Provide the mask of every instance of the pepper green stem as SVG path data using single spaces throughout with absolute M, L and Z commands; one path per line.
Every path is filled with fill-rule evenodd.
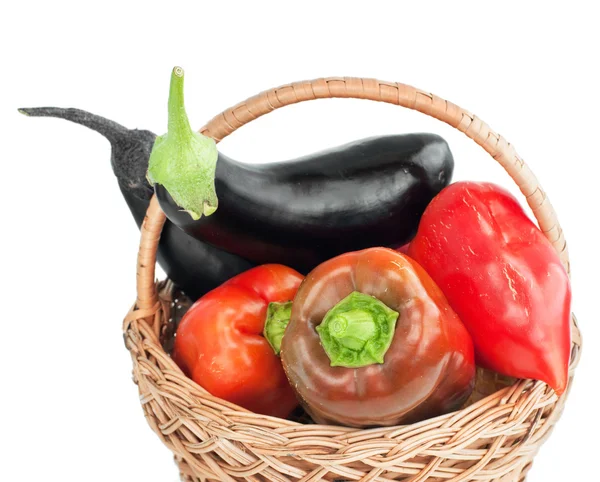
M 356 368 L 384 362 L 384 357 L 391 344 L 394 335 L 395 327 L 399 314 L 374 297 L 358 292 L 353 292 L 334 306 L 325 316 L 321 324 L 316 327 L 323 347 L 330 360 L 330 365 L 351 368 Z
M 281 348 L 281 343 L 287 326 L 291 318 L 292 301 L 280 303 L 278 302 L 270 302 L 267 309 L 267 315 L 264 327 L 263 334 L 264 338 L 268 341 L 276 355 L 279 355 Z
M 372 314 L 366 310 L 358 309 L 336 315 L 330 322 L 330 335 L 339 340 L 343 344 L 353 349 L 360 349 L 371 339 L 377 334 L 377 326 Z
M 184 77 L 183 69 L 176 67 L 172 70 L 168 107 L 168 133 L 156 138 L 149 160 L 148 178 L 151 183 L 163 185 L 178 206 L 189 213 L 195 221 L 203 215 L 208 216 L 217 210 L 218 202 L 214 184 L 218 154 L 214 140 L 192 130 L 185 110 L 183 89 Z

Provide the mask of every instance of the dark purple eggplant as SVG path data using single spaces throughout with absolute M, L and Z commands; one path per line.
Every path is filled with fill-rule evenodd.
M 451 181 L 454 164 L 453 157 L 447 143 L 439 136 L 432 134 L 412 134 L 369 138 L 292 161 L 259 165 L 241 164 L 219 155 L 213 140 L 191 130 L 183 103 L 183 70 L 175 67 L 171 78 L 168 133 L 157 138 L 150 157 L 148 174 L 163 210 L 171 221 L 193 237 L 210 243 L 259 264 L 271 262 L 282 263 L 306 273 L 325 260 L 345 252 L 376 246 L 401 246 L 415 235 L 421 215 L 432 198 Z
M 128 129 L 115 122 L 82 110 L 70 108 L 43 107 L 19 109 L 24 115 L 62 118 L 85 126 L 100 133 L 108 139 L 111 145 L 111 164 L 122 194 L 139 228 L 145 216 L 153 190 L 146 178 L 149 156 L 156 137 L 154 133 L 146 130 Z M 212 246 L 188 235 L 167 220 L 162 232 L 157 255 L 158 262 L 168 277 L 190 297 L 194 300 L 236 275 L 252 267 L 252 263 L 238 256 Z

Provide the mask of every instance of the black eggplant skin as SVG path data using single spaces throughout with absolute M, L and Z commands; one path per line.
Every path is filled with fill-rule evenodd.
M 193 238 L 167 220 L 162 231 L 157 254 L 157 261 L 169 278 L 194 301 L 209 291 L 217 287 L 232 277 L 253 267 L 254 264 L 240 257 Z M 121 186 L 121 191 L 138 227 L 141 227 L 150 200 L 141 199 Z
M 154 191 L 146 178 L 149 156 L 155 141 L 156 134 L 146 130 L 128 129 L 115 122 L 79 109 L 69 108 L 43 107 L 19 109 L 24 115 L 62 118 L 87 127 L 100 133 L 111 142 L 111 164 L 122 194 L 138 227 L 142 225 L 152 195 Z M 167 220 L 162 231 L 157 254 L 157 261 L 168 277 L 192 299 L 194 300 L 223 283 L 232 277 L 254 266 L 250 261 L 212 246 L 188 235 Z
M 376 246 L 401 246 L 413 237 L 424 209 L 435 195 L 451 181 L 454 165 L 453 157 L 446 141 L 436 134 L 423 133 L 368 138 L 295 160 L 261 165 L 238 163 L 219 153 L 215 182 L 218 204 L 216 212 L 195 221 L 177 206 L 165 188 L 157 184 L 155 190 L 162 209 L 171 221 L 196 239 L 200 239 L 259 264 L 271 262 L 282 263 L 306 273 L 325 260 L 345 252 Z

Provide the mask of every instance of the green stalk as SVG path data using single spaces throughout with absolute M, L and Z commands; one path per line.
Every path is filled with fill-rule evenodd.
M 214 183 L 218 153 L 214 140 L 192 130 L 184 106 L 184 71 L 179 67 L 175 67 L 172 72 L 168 105 L 168 134 L 157 137 L 149 159 L 148 178 L 151 183 L 163 185 L 179 207 L 188 212 L 193 219 L 197 220 L 203 215 L 208 216 L 216 211 L 218 204 Z
M 175 67 L 172 72 L 170 86 L 168 105 L 168 133 L 174 136 L 178 136 L 181 142 L 189 142 L 189 138 L 193 136 L 193 132 L 188 119 L 184 104 L 184 73 L 183 69 L 179 67 Z
M 366 343 L 376 335 L 377 331 L 377 325 L 372 313 L 363 309 L 358 309 L 336 314 L 329 323 L 329 330 L 330 334 L 346 347 L 357 350 L 362 349 Z
M 384 357 L 391 344 L 399 314 L 374 297 L 358 292 L 353 292 L 334 306 L 325 316 L 321 324 L 316 327 L 323 347 L 330 360 L 330 365 L 351 368 L 357 368 L 384 362 Z
M 282 339 L 291 316 L 292 301 L 279 303 L 274 301 L 268 304 L 267 315 L 264 327 L 263 334 L 264 337 L 269 343 L 277 356 L 280 352 Z

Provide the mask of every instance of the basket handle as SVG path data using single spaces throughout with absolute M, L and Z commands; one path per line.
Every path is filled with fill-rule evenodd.
M 401 83 L 384 82 L 379 80 L 347 77 L 330 77 L 284 85 L 258 94 L 226 110 L 209 121 L 199 132 L 213 138 L 217 143 L 236 130 L 251 121 L 278 108 L 305 101 L 323 98 L 350 98 L 365 99 L 399 105 L 421 112 L 444 122 L 464 133 L 487 151 L 507 172 L 516 183 L 525 197 L 542 231 L 558 253 L 565 269 L 570 273 L 570 267 L 566 242 L 553 207 L 534 174 L 516 152 L 512 145 L 476 116 L 452 103 L 432 94 Z M 154 279 L 157 247 L 165 218 L 154 196 L 142 227 L 137 269 L 137 309 L 151 312 L 159 302 Z

